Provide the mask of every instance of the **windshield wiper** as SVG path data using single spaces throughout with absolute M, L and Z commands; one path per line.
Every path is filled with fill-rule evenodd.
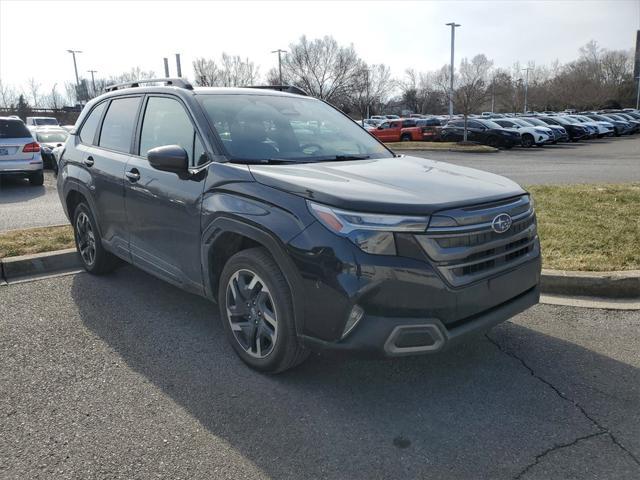
M 276 164 L 291 163 L 295 164 L 306 163 L 313 163 L 331 161 L 337 161 L 360 160 L 369 159 L 371 155 L 336 155 L 331 157 L 309 158 L 280 158 L 258 159 L 231 159 L 230 162 L 234 163 L 253 164 L 257 165 L 264 164 Z

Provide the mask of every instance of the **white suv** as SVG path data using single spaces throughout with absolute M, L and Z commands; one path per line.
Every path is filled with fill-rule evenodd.
M 554 141 L 554 136 L 552 130 L 546 127 L 534 126 L 522 120 L 513 118 L 507 119 L 498 118 L 492 120 L 505 128 L 516 128 L 521 134 L 523 147 L 541 146 L 545 144 Z
M 40 145 L 33 138 L 31 134 L 23 122 L 18 119 L 7 117 L 0 117 L 0 175 L 10 175 L 27 177 L 32 185 L 36 186 L 40 186 L 44 184 L 43 163 L 41 156 Z

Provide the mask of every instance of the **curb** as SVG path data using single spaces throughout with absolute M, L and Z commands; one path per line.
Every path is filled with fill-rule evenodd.
M 541 290 L 543 294 L 624 299 L 640 299 L 640 270 L 605 272 L 580 272 L 543 269 L 541 277 Z M 64 250 L 0 259 L 0 284 L 9 283 L 27 278 L 63 272 L 82 268 L 76 249 L 72 248 Z
M 62 272 L 81 268 L 80 261 L 77 252 L 75 248 L 68 249 L 22 256 L 11 257 L 0 259 L 0 283 L 9 283 L 27 278 Z
M 583 272 L 542 269 L 541 292 L 547 294 L 584 296 L 610 298 L 640 298 L 640 270 L 601 272 Z
M 493 149 L 473 150 L 461 148 L 454 148 L 456 147 L 448 148 L 399 148 L 394 148 L 389 146 L 392 150 L 397 151 L 409 152 L 416 151 L 439 152 L 450 152 L 471 153 L 484 154 L 491 153 L 495 153 L 499 151 L 499 149 Z

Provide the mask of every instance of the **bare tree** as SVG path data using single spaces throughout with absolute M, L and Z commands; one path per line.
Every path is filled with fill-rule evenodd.
M 467 142 L 467 124 L 469 114 L 476 112 L 490 97 L 490 92 L 488 88 L 491 70 L 493 66 L 493 62 L 488 59 L 484 54 L 480 54 L 473 57 L 470 61 L 466 58 L 463 58 L 460 64 L 460 68 L 454 78 L 454 88 L 452 94 L 449 88 L 449 69 L 447 65 L 443 66 L 438 77 L 437 81 L 441 89 L 448 98 L 452 98 L 454 103 L 455 109 L 463 114 L 464 118 L 464 135 L 463 140 Z
M 36 108 L 40 107 L 40 102 L 41 100 L 39 91 L 41 86 L 42 85 L 32 77 L 27 80 L 27 86 L 31 99 L 33 107 Z
M 218 63 L 214 59 L 198 58 L 193 62 L 195 81 L 199 86 L 213 86 L 238 87 L 252 85 L 258 82 L 259 76 L 259 69 L 254 63 L 248 59 L 242 59 L 241 57 L 227 54 L 223 52 Z
M 55 109 L 60 109 L 63 105 L 63 98 L 61 94 L 57 90 L 57 84 L 54 84 L 51 91 L 48 95 L 44 97 L 44 106 L 48 108 Z
M 383 64 L 375 65 L 370 65 L 362 64 L 361 67 L 354 80 L 353 89 L 350 96 L 351 102 L 362 118 L 369 115 L 371 110 L 378 111 L 387 103 L 391 91 L 394 85 L 389 67 Z
M 9 108 L 15 106 L 18 100 L 18 95 L 14 88 L 10 86 L 3 83 L 0 78 L 0 107 Z
M 289 53 L 284 56 L 282 60 L 283 78 L 307 91 L 312 96 L 337 104 L 345 101 L 352 92 L 362 68 L 362 63 L 352 45 L 345 47 L 339 45 L 333 37 L 327 36 L 321 39 L 309 40 L 303 35 L 297 43 L 290 44 Z

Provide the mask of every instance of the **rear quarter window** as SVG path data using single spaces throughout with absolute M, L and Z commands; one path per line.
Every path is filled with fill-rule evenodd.
M 30 138 L 31 136 L 30 132 L 23 122 L 16 120 L 0 120 L 0 138 Z
M 84 123 L 80 131 L 79 135 L 82 142 L 86 144 L 93 144 L 95 136 L 99 123 L 101 117 L 106 104 L 105 101 L 94 108 L 90 113 L 87 119 Z

